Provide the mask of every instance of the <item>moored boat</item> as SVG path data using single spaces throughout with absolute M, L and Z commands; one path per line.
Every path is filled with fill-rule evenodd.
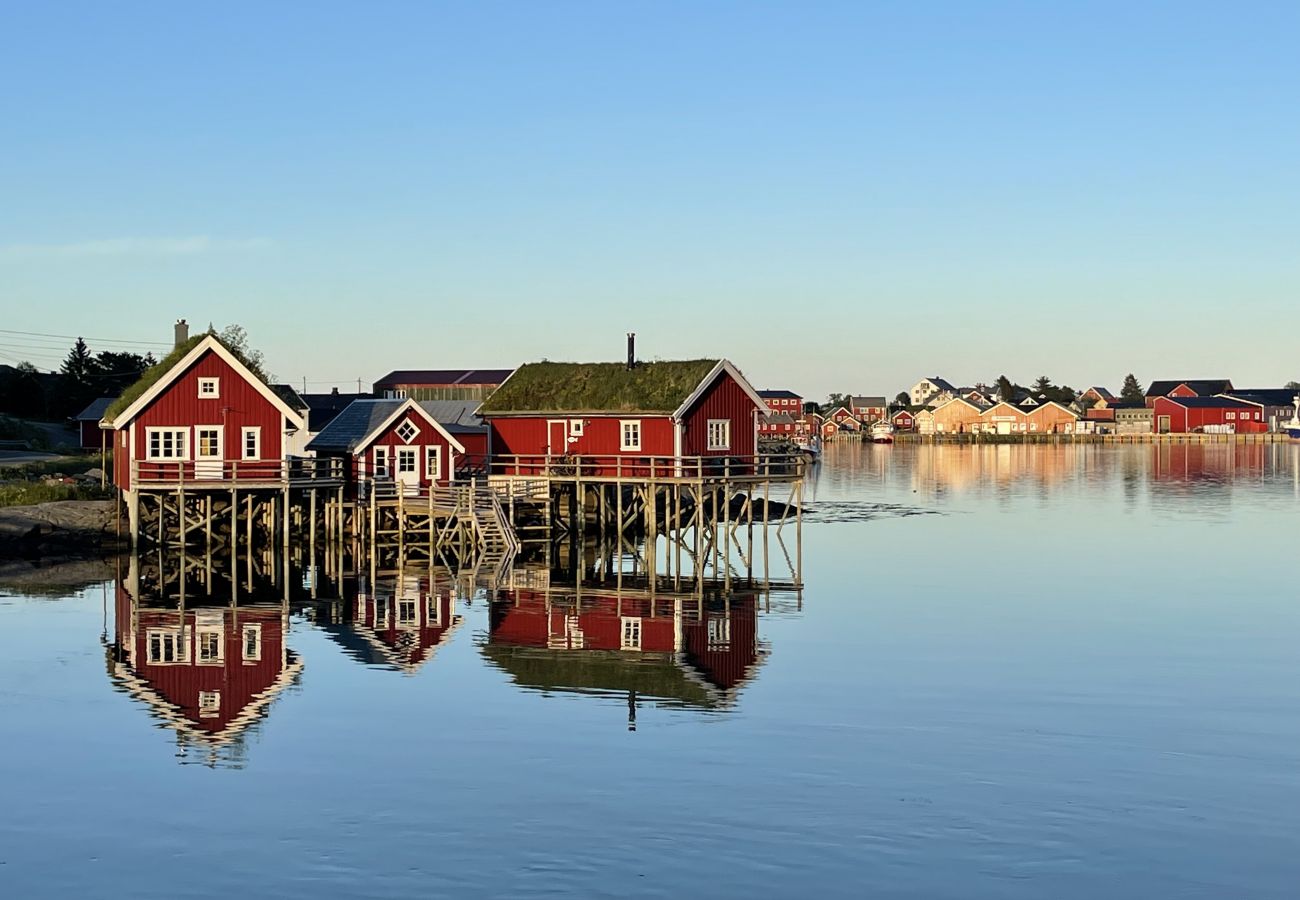
M 894 443 L 895 427 L 887 421 L 878 421 L 872 425 L 869 433 L 872 443 L 890 444 Z
M 1300 440 L 1300 394 L 1297 394 L 1293 399 L 1295 410 L 1292 418 L 1288 421 L 1282 424 L 1282 428 L 1292 440 Z

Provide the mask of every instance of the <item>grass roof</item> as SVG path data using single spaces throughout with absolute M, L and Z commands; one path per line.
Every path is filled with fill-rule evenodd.
M 699 707 L 717 707 L 719 702 L 699 682 L 689 677 L 668 654 L 628 654 L 615 651 L 556 651 L 489 643 L 481 647 L 482 654 L 496 666 L 511 675 L 516 683 L 522 687 L 550 691 L 603 691 L 623 693 L 634 691 L 639 695 Z
M 138 380 L 127 388 L 107 409 L 104 414 L 104 419 L 111 424 L 117 416 L 130 406 L 172 369 L 205 338 L 211 335 L 246 366 L 257 377 L 261 377 L 256 367 L 250 364 L 244 356 L 231 348 L 210 332 L 204 332 L 193 336 L 178 346 L 155 365 L 146 370 Z
M 630 370 L 622 363 L 580 363 L 542 362 L 523 365 L 482 404 L 482 412 L 590 412 L 601 411 L 670 413 L 677 410 L 719 362 L 715 358 L 697 360 L 645 362 Z

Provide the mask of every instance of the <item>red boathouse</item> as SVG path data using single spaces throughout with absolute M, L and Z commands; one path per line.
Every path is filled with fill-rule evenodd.
M 1264 421 L 1263 408 L 1257 404 L 1226 397 L 1182 397 L 1162 396 L 1154 398 L 1152 407 L 1156 433 L 1262 433 L 1268 431 L 1268 423 Z
M 198 487 L 232 481 L 280 483 L 286 479 L 285 459 L 300 449 L 306 433 L 305 407 L 288 386 L 269 386 L 213 334 L 207 333 L 184 342 L 108 408 L 102 424 L 113 432 L 115 486 L 126 492 L 152 484 L 168 484 L 183 480 Z
M 539 362 L 521 366 L 483 403 L 479 414 L 488 422 L 493 475 L 539 475 L 560 456 L 581 463 L 581 475 L 647 474 L 651 466 L 663 474 L 707 466 L 720 472 L 725 465 L 738 474 L 752 466 L 756 451 L 759 416 L 769 413 L 768 407 L 738 369 L 730 361 L 717 359 L 619 364 Z

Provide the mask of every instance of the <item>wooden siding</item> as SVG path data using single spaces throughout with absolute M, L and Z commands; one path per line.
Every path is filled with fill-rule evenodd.
M 373 457 L 374 448 L 383 447 L 388 449 L 390 477 L 396 473 L 396 453 L 399 448 L 416 448 L 418 483 L 422 489 L 432 482 L 426 475 L 428 447 L 440 447 L 442 456 L 441 477 L 436 480 L 437 485 L 444 486 L 450 483 L 454 464 L 459 465 L 459 456 L 440 432 L 413 409 L 399 416 L 383 431 L 363 447 L 358 448 L 352 457 L 352 481 L 370 477 L 374 474 Z M 418 432 L 409 443 L 402 440 L 396 433 L 408 419 Z
M 132 457 L 147 466 L 148 444 L 148 428 L 187 428 L 186 460 L 193 463 L 195 455 L 195 428 L 199 426 L 220 426 L 223 438 L 222 461 L 240 461 L 242 456 L 242 428 L 260 427 L 260 460 L 279 464 L 283 457 L 284 416 L 280 409 L 216 353 L 209 349 L 118 433 L 118 451 L 115 455 L 115 482 L 120 488 L 129 489 Z M 198 391 L 199 378 L 218 377 L 218 397 L 200 399 Z M 134 453 L 129 441 L 122 446 L 122 434 L 129 434 L 134 440 Z
M 758 408 L 746 391 L 725 371 L 717 379 L 686 413 L 683 419 L 682 455 L 687 456 L 751 456 L 756 453 L 755 427 Z M 730 446 L 722 450 L 710 450 L 708 446 L 708 421 L 712 420 L 724 419 L 730 422 Z

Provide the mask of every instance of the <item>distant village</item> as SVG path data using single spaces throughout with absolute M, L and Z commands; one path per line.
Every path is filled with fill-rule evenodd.
M 764 390 L 759 392 L 771 411 L 760 422 L 760 436 L 769 441 L 788 441 L 801 445 L 814 440 L 861 439 L 878 423 L 887 422 L 898 434 L 943 435 L 970 434 L 1020 435 L 1043 434 L 1256 434 L 1284 432 L 1296 417 L 1300 383 L 1292 382 L 1283 387 L 1237 388 L 1230 379 L 1168 379 L 1153 381 L 1144 389 L 1131 374 L 1118 395 L 1103 386 L 1092 386 L 1081 392 L 1056 386 L 1044 377 L 1027 389 L 1002 377 L 996 385 L 955 386 L 940 376 L 922 378 L 890 400 L 882 395 L 833 395 L 824 403 L 810 402 L 792 390 Z

